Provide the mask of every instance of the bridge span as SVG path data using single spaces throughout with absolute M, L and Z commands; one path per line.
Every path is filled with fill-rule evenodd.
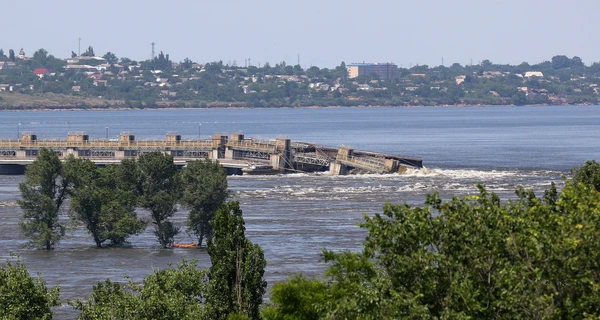
M 416 158 L 354 150 L 347 147 L 333 148 L 321 147 L 305 142 L 294 142 L 286 138 L 278 138 L 270 140 L 247 138 L 242 134 L 216 134 L 206 139 L 182 140 L 179 134 L 168 132 L 165 140 L 136 140 L 135 136 L 128 133 L 121 133 L 118 139 L 91 139 L 83 132 L 69 132 L 66 139 L 49 139 L 39 140 L 36 135 L 30 132 L 24 132 L 20 139 L 8 140 L 0 140 L 0 174 L 22 174 L 26 166 L 35 160 L 41 148 L 52 149 L 62 161 L 69 156 L 88 159 L 101 166 L 118 163 L 124 159 L 135 159 L 147 153 L 157 151 L 172 155 L 176 165 L 182 167 L 191 161 L 208 158 L 219 162 L 227 169 L 229 174 L 275 174 L 293 172 L 305 172 L 328 171 L 334 175 L 342 175 L 356 172 L 377 173 L 390 173 L 401 172 L 409 168 L 422 168 L 422 159 Z

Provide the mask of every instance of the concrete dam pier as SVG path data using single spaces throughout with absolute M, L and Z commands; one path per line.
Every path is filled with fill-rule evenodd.
M 56 139 L 38 140 L 35 134 L 25 131 L 18 140 L 0 140 L 0 174 L 23 174 L 26 166 L 35 160 L 41 148 L 52 149 L 62 161 L 71 156 L 88 159 L 101 166 L 119 163 L 122 159 L 134 159 L 147 153 L 157 151 L 172 155 L 176 165 L 182 167 L 191 161 L 208 158 L 217 161 L 225 167 L 229 174 L 280 174 L 292 172 L 308 172 L 327 171 L 333 175 L 342 175 L 354 173 L 391 173 L 402 172 L 408 168 L 422 168 L 422 160 L 417 158 L 361 151 L 346 147 L 334 148 L 321 147 L 305 142 L 294 142 L 286 138 L 278 138 L 271 140 L 247 138 L 242 134 L 214 134 L 211 138 L 203 139 L 182 140 L 180 135 L 172 132 L 167 133 L 165 140 L 137 140 L 133 134 L 121 133 L 118 139 L 98 139 L 90 140 L 88 135 L 83 132 L 69 132 L 66 140 Z

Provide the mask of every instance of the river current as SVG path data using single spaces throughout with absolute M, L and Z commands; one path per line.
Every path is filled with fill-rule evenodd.
M 233 200 L 240 201 L 246 223 L 246 237 L 263 247 L 268 264 L 265 276 L 270 285 L 296 272 L 319 277 L 325 268 L 318 256 L 323 248 L 335 250 L 360 250 L 366 233 L 355 224 L 362 222 L 362 214 L 372 215 L 381 211 L 385 202 L 422 205 L 426 194 L 438 190 L 444 198 L 473 194 L 480 183 L 506 200 L 514 197 L 514 190 L 521 185 L 540 193 L 553 182 L 562 183 L 563 175 L 568 175 L 570 169 L 590 159 L 600 160 L 600 106 L 543 107 L 353 108 L 297 109 L 237 109 L 10 112 L 0 113 L 0 139 L 15 139 L 22 131 L 32 131 L 41 139 L 64 138 L 68 131 L 85 131 L 93 139 L 116 138 L 121 131 L 135 134 L 137 139 L 160 139 L 169 131 L 177 131 L 185 139 L 204 138 L 214 133 L 243 133 L 248 137 L 268 139 L 285 136 L 295 141 L 304 141 L 330 147 L 345 145 L 361 150 L 421 157 L 426 168 L 402 174 L 379 175 L 331 176 L 323 173 L 274 176 L 230 176 L 228 180 Z M 17 228 L 21 212 L 15 201 L 19 198 L 18 186 L 24 176 L 0 176 L 0 260 L 13 259 L 8 254 L 16 252 L 34 275 L 39 273 L 49 286 L 60 285 L 62 301 L 90 296 L 92 285 L 107 278 L 123 282 L 125 275 L 138 282 L 152 272 L 187 258 L 197 258 L 199 266 L 208 267 L 210 262 L 204 249 L 161 249 L 150 229 L 130 239 L 130 246 L 122 248 L 97 249 L 83 227 L 71 224 L 66 238 L 51 252 L 21 248 L 26 241 Z M 56 308 L 62 319 L 74 315 L 68 306 Z M 183 225 L 187 212 L 181 207 L 173 220 Z M 177 238 L 176 242 L 193 242 L 192 238 L 183 231 Z

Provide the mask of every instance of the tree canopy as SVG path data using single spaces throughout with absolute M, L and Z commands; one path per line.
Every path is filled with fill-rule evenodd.
M 198 238 L 198 245 L 202 245 L 203 239 L 206 235 L 209 239 L 212 235 L 212 226 L 210 222 L 213 218 L 216 212 L 222 205 L 228 197 L 227 184 L 227 174 L 225 168 L 218 163 L 209 159 L 190 162 L 182 171 L 181 176 L 183 190 L 181 202 L 190 210 L 188 217 L 188 227 Z
M 16 261 L 7 260 L 5 264 L 0 265 L 0 318 L 5 319 L 52 319 L 51 307 L 59 306 L 59 287 L 55 287 L 49 290 L 42 279 L 32 277 L 24 264 L 17 258 Z
M 176 211 L 176 204 L 179 199 L 180 181 L 177 168 L 173 162 L 173 157 L 159 152 L 152 152 L 144 155 L 139 158 L 138 163 L 140 178 L 140 195 L 139 202 L 142 208 L 149 210 L 155 229 L 155 233 L 161 246 L 164 248 L 173 243 L 173 239 L 179 232 L 179 228 L 167 219 L 173 216 Z
M 23 211 L 23 219 L 20 224 L 20 230 L 30 239 L 29 246 L 42 247 L 48 250 L 52 250 L 55 246 L 65 234 L 65 229 L 59 220 L 59 216 L 63 203 L 68 195 L 69 181 L 65 176 L 63 170 L 63 165 L 54 152 L 46 148 L 42 148 L 35 161 L 27 167 L 25 174 L 25 181 L 19 184 L 19 189 L 21 193 L 21 199 L 17 202 Z
M 135 211 L 136 197 L 134 186 L 128 182 L 125 169 L 126 164 L 112 165 L 100 169 L 91 160 L 69 157 L 65 165 L 65 172 L 72 184 L 70 191 L 71 204 L 70 209 L 73 218 L 83 223 L 91 234 L 97 247 L 101 248 L 103 243 L 108 240 L 113 245 L 119 245 L 124 243 L 128 236 L 139 233 L 145 229 L 147 223 L 137 218 Z
M 517 199 L 504 202 L 481 186 L 477 195 L 442 200 L 437 193 L 427 196 L 425 207 L 386 204 L 382 213 L 365 219 L 361 226 L 368 232 L 362 252 L 323 252 L 322 259 L 330 264 L 323 281 L 296 277 L 274 286 L 271 299 L 272 305 L 263 313 L 267 319 L 308 319 L 335 318 L 388 319 L 392 318 L 433 319 L 469 318 L 474 319 L 572 319 L 597 318 L 600 314 L 600 273 L 600 237 L 597 232 L 600 221 L 600 193 L 591 184 L 567 182 L 559 194 L 553 186 L 540 199 L 531 191 L 520 187 L 517 191 Z

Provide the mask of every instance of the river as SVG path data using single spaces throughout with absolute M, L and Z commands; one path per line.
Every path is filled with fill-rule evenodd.
M 240 109 L 7 112 L 0 113 L 0 139 L 14 139 L 23 131 L 33 131 L 40 139 L 65 138 L 68 131 L 85 131 L 91 139 L 116 138 L 121 131 L 135 134 L 137 140 L 163 138 L 167 131 L 176 131 L 186 140 L 217 133 L 243 133 L 248 137 L 268 139 L 285 136 L 295 141 L 304 141 L 330 147 L 345 145 L 361 150 L 421 157 L 426 168 L 399 175 L 330 176 L 326 174 L 293 174 L 281 176 L 233 176 L 228 178 L 233 200 L 240 201 L 245 218 L 248 238 L 263 248 L 268 263 L 265 277 L 270 285 L 298 272 L 318 277 L 325 268 L 317 256 L 323 248 L 359 250 L 366 233 L 355 225 L 360 222 L 363 213 L 370 215 L 381 212 L 384 202 L 422 205 L 426 194 L 438 189 L 444 198 L 476 192 L 476 184 L 482 184 L 505 199 L 513 198 L 515 188 L 522 185 L 541 193 L 552 182 L 562 183 L 562 176 L 588 159 L 600 160 L 600 106 L 549 106 L 545 107 L 472 107 L 269 109 Z M 19 198 L 18 185 L 24 176 L 0 176 L 0 260 L 10 259 L 9 253 L 17 253 L 33 274 L 40 274 L 49 286 L 60 285 L 62 301 L 90 296 L 92 285 L 107 278 L 121 282 L 126 275 L 135 281 L 184 258 L 197 258 L 200 266 L 209 267 L 209 259 L 204 249 L 161 249 L 150 229 L 138 236 L 131 237 L 129 247 L 98 250 L 82 226 L 71 225 L 65 239 L 51 252 L 21 248 L 27 240 L 17 231 L 21 212 L 15 201 Z M 68 318 L 75 314 L 64 304 L 56 310 L 58 318 Z M 187 213 L 182 207 L 173 219 L 182 225 Z M 190 236 L 183 232 L 176 242 L 192 242 Z

